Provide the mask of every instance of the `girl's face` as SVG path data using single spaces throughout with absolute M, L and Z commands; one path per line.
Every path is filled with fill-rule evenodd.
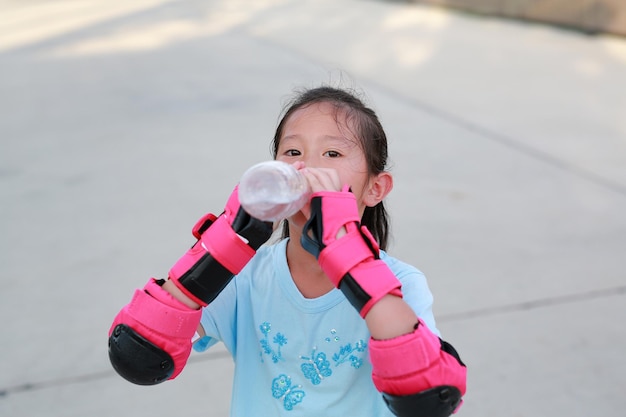
M 381 200 L 372 196 L 376 176 L 371 176 L 368 171 L 364 153 L 359 141 L 354 135 L 346 120 L 345 113 L 337 110 L 331 103 L 322 102 L 309 105 L 292 113 L 284 125 L 277 152 L 276 159 L 291 164 L 296 163 L 297 168 L 303 168 L 306 176 L 314 191 L 328 190 L 339 191 L 343 185 L 348 184 L 355 195 L 361 216 L 366 206 L 376 205 Z M 302 209 L 307 218 L 309 208 Z

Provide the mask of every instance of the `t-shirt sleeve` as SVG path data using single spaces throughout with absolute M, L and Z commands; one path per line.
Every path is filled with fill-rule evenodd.
M 235 342 L 235 316 L 237 299 L 236 295 L 237 291 L 235 278 L 233 279 L 216 298 L 207 306 L 203 308 L 201 324 L 208 338 L 204 340 L 205 345 L 205 349 L 216 344 L 220 340 L 232 354 L 234 354 Z

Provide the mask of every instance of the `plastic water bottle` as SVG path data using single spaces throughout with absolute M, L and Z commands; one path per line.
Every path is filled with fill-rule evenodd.
M 265 161 L 250 167 L 243 175 L 239 184 L 239 199 L 242 206 L 251 216 L 264 221 L 278 221 L 286 218 L 296 213 L 305 205 L 309 198 L 310 191 L 306 177 L 291 165 L 280 161 Z

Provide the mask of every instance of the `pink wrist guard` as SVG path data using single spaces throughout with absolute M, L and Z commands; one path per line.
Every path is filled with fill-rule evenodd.
M 206 306 L 217 296 L 234 276 L 239 273 L 255 254 L 257 249 L 271 236 L 272 230 L 271 224 L 254 219 L 241 208 L 236 187 L 226 205 L 224 212 L 217 219 L 212 213 L 205 216 L 197 222 L 192 231 L 193 235 L 199 239 L 189 251 L 179 259 L 169 272 L 169 277 L 176 286 L 189 298 L 201 306 Z
M 379 259 L 379 246 L 366 227 L 361 226 L 355 196 L 344 188 L 343 192 L 319 192 L 313 194 L 311 204 L 311 217 L 305 226 L 302 238 L 302 244 L 305 249 L 317 256 L 322 269 L 336 287 L 340 289 L 364 318 L 372 306 L 387 294 L 401 296 L 400 282 L 384 262 Z M 338 235 L 344 227 L 347 233 L 337 239 Z
M 452 347 L 440 339 L 428 329 L 426 325 L 420 320 L 414 332 L 395 338 L 387 340 L 370 340 L 369 349 L 372 366 L 372 380 L 379 391 L 392 395 L 403 396 L 419 393 L 440 386 L 451 386 L 457 388 L 463 396 L 466 391 L 466 381 L 467 373 L 466 368 Z
M 201 310 L 193 310 L 183 304 L 158 285 L 152 278 L 142 290 L 136 290 L 132 299 L 117 315 L 109 331 L 109 336 L 115 338 L 122 327 L 132 329 L 133 337 L 143 339 L 154 348 L 165 352 L 172 360 L 173 364 L 162 364 L 163 375 L 171 379 L 175 378 L 184 368 L 191 351 L 191 340 L 197 330 L 202 314 Z M 141 369 L 127 369 L 140 366 L 132 362 L 141 362 L 143 358 L 132 356 L 125 358 L 123 349 L 118 359 L 116 370 L 126 378 L 136 383 L 144 384 L 128 377 L 125 373 L 130 374 L 134 377 L 141 374 Z M 153 381 L 157 383 L 162 381 Z

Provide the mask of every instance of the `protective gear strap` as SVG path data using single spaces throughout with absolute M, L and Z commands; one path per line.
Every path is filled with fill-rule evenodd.
M 143 385 L 159 383 L 166 379 L 173 379 L 183 370 L 191 351 L 191 340 L 200 322 L 202 310 L 193 310 L 183 304 L 162 288 L 155 280 L 151 279 L 143 290 L 136 290 L 132 300 L 118 313 L 109 331 L 109 351 L 112 364 L 121 376 L 132 382 Z M 164 374 L 159 377 L 154 377 L 154 371 L 158 366 L 144 362 L 167 357 L 171 358 L 172 365 L 162 367 Z
M 128 315 L 138 322 L 151 329 L 156 329 L 165 336 L 170 337 L 193 337 L 199 323 L 199 317 L 198 310 L 193 310 L 186 306 L 176 299 L 168 292 L 164 290 L 156 283 L 153 278 L 146 285 L 143 290 L 136 290 L 131 302 L 126 306 Z
M 374 255 L 370 247 L 365 242 L 359 230 L 354 230 L 329 244 L 319 255 L 319 262 L 321 267 L 335 285 L 338 286 L 342 278 L 351 270 L 360 263 L 374 259 Z
M 201 236 L 199 241 L 187 252 L 185 256 L 181 257 L 171 269 L 169 275 L 171 279 L 178 279 L 202 258 L 208 252 L 221 265 L 234 275 L 238 273 L 254 255 L 257 252 L 247 244 L 232 228 L 226 217 L 220 215 Z
M 201 236 L 207 229 L 218 217 L 212 213 L 209 213 L 204 215 L 201 219 L 198 220 L 192 229 L 192 233 L 194 237 L 199 240 Z
M 354 307 L 359 311 L 360 315 L 364 318 L 373 306 L 376 303 L 386 295 L 389 294 L 402 297 L 401 288 L 401 284 L 386 264 L 380 260 L 370 260 L 372 261 L 360 263 L 356 266 L 347 274 L 343 278 L 338 287 Z
M 467 369 L 452 346 L 440 339 L 428 329 L 426 325 L 420 320 L 415 330 L 411 333 L 387 340 L 370 340 L 369 349 L 372 366 L 372 378 L 375 386 L 380 391 L 393 396 L 404 396 L 423 392 L 439 386 L 450 386 L 456 388 L 463 396 L 466 391 Z
M 207 230 L 202 236 L 200 241 L 203 248 L 213 256 L 217 261 L 234 275 L 238 274 L 254 255 L 257 251 L 250 247 L 232 228 L 228 218 L 224 215 L 218 218 Z

